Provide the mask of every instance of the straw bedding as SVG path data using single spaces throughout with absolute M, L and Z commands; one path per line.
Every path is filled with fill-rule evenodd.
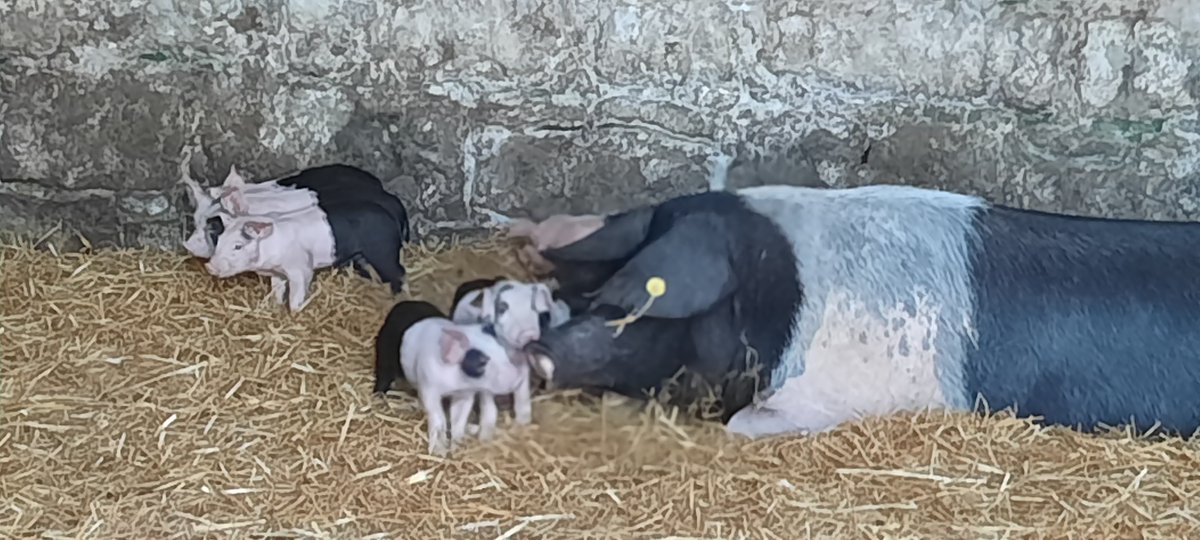
M 341 272 L 320 274 L 310 306 L 295 316 L 273 306 L 266 279 L 252 276 L 217 281 L 186 257 L 140 250 L 61 255 L 11 244 L 0 248 L 0 343 L 3 347 L 3 424 L 0 428 L 0 535 L 11 537 L 162 538 L 801 538 L 1191 538 L 1199 537 L 1193 497 L 1200 487 L 1195 444 L 1140 441 L 1122 435 L 1088 436 L 1003 417 L 926 413 L 865 420 L 823 435 L 748 442 L 725 439 L 717 428 L 653 406 L 644 411 L 615 399 L 596 400 L 567 392 L 542 394 L 535 403 L 535 427 L 513 429 L 510 410 L 502 410 L 500 439 L 486 445 L 475 441 L 445 460 L 426 455 L 423 416 L 413 397 L 399 390 L 385 401 L 372 395 L 372 337 L 392 300 L 384 287 Z M 409 251 L 411 295 L 446 306 L 457 283 L 469 278 L 516 272 L 510 247 L 491 241 L 478 245 Z

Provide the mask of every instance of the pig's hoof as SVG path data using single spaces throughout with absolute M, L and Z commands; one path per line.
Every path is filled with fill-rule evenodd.
M 480 431 L 479 425 L 475 424 L 468 424 L 466 428 L 466 434 L 473 436 L 477 436 Z
M 449 437 L 434 437 L 429 441 L 427 450 L 429 454 L 440 457 L 446 456 L 451 451 L 451 441 Z

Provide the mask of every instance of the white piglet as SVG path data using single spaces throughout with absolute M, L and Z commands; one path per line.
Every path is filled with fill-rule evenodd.
M 232 166 L 222 186 L 205 189 L 192 179 L 183 180 L 194 206 L 193 215 L 193 230 L 183 245 L 195 257 L 206 258 L 213 256 L 217 239 L 234 218 L 234 213 L 228 198 L 231 194 L 237 194 L 236 201 L 245 206 L 244 210 L 251 213 L 268 213 L 298 211 L 319 206 L 315 192 L 282 187 L 274 183 L 260 184 L 247 184 L 236 168 Z
M 224 279 L 247 271 L 270 276 L 272 290 L 277 303 L 283 304 L 286 296 L 288 306 L 293 311 L 299 311 L 305 302 L 315 269 L 331 266 L 335 261 L 335 247 L 322 213 L 317 207 L 285 214 L 244 215 L 233 218 L 220 236 L 212 256 L 205 265 L 206 271 L 217 277 Z
M 479 440 L 489 440 L 494 434 L 498 415 L 495 396 L 513 394 L 515 421 L 518 425 L 526 425 L 532 422 L 532 404 L 529 381 L 530 368 L 523 358 L 511 358 L 503 346 L 479 324 L 457 324 L 440 316 L 418 321 L 405 332 L 400 349 L 400 358 L 405 377 L 417 390 L 421 404 L 427 415 L 429 453 L 442 456 L 465 437 L 468 419 L 477 393 L 480 397 Z M 449 441 L 446 437 L 447 421 L 442 400 L 450 398 Z

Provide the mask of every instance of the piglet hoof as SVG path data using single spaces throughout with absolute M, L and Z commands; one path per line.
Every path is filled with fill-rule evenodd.
M 496 431 L 494 427 L 486 427 L 480 426 L 478 429 L 478 439 L 481 441 L 492 441 L 495 437 Z
M 450 444 L 444 441 L 439 442 L 432 442 L 428 445 L 427 452 L 429 454 L 438 457 L 446 457 L 450 452 Z
M 471 436 L 478 436 L 480 432 L 480 426 L 477 424 L 468 424 L 466 428 L 466 433 Z

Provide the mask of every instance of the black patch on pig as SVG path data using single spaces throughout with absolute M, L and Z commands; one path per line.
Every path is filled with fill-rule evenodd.
M 476 349 L 471 349 L 466 352 L 463 361 L 461 365 L 461 369 L 466 376 L 472 378 L 480 378 L 484 375 L 486 366 L 489 360 L 488 356 Z
M 400 348 L 404 334 L 410 327 L 422 320 L 435 317 L 445 318 L 445 314 L 431 303 L 423 301 L 401 301 L 392 307 L 375 337 L 375 379 L 374 392 L 382 394 L 388 390 L 395 379 L 405 379 L 400 360 Z
M 224 232 L 225 228 L 223 222 L 219 216 L 215 216 L 207 219 L 205 223 L 205 231 L 214 247 L 216 246 L 218 237 Z

